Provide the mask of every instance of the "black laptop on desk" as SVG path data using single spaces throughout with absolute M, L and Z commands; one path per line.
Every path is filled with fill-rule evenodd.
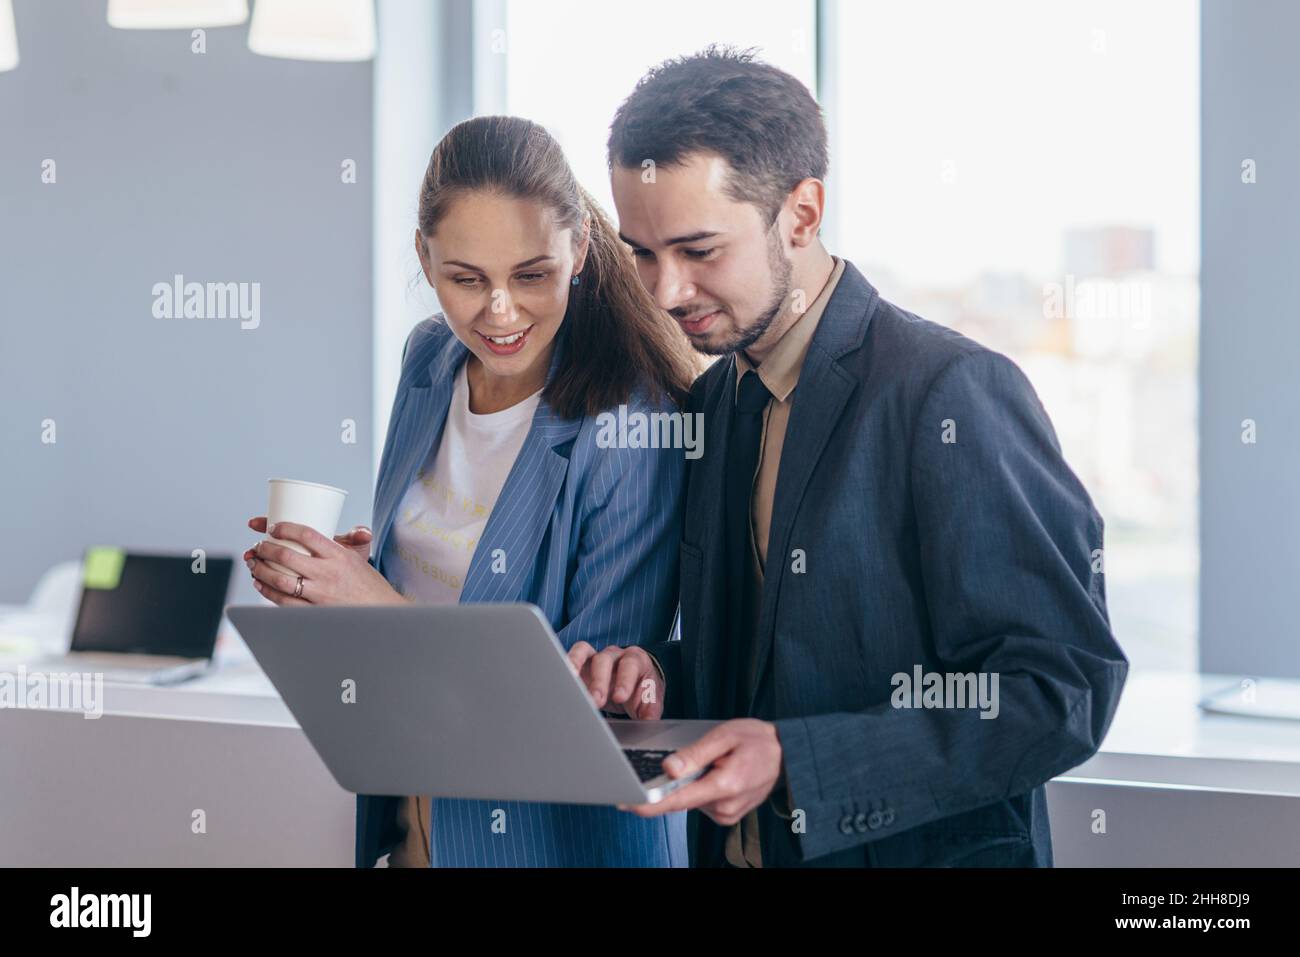
M 102 673 L 105 681 L 168 685 L 191 678 L 210 667 L 233 569 L 233 557 L 207 557 L 201 571 L 196 569 L 196 560 L 187 554 L 146 554 L 98 546 L 87 549 L 83 563 L 82 590 L 69 653 L 28 662 L 29 670 Z

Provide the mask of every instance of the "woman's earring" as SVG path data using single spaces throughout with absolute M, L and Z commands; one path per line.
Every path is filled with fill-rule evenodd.
M 574 286 L 578 286 L 580 283 L 580 276 L 576 274 L 572 276 L 571 284 Z

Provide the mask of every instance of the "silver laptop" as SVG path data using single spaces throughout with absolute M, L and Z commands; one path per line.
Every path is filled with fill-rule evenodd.
M 689 779 L 671 780 L 662 771 L 662 758 L 695 740 L 719 722 L 607 718 L 598 711 L 541 611 L 531 604 L 459 606 L 229 607 L 225 611 L 340 787 L 352 793 L 373 795 L 413 795 L 607 805 L 655 803 Z
M 100 674 L 109 682 L 163 685 L 181 682 L 207 671 L 211 664 L 234 563 L 231 557 L 208 556 L 199 573 L 190 554 L 146 554 L 113 548 L 89 547 L 84 560 L 80 601 L 68 652 L 23 663 L 30 670 Z

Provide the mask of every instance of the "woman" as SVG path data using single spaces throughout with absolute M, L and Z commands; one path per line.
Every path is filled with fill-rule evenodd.
M 369 564 L 370 533 L 358 528 L 334 541 L 292 527 L 283 532 L 313 552 L 308 557 L 264 541 L 245 555 L 261 593 L 279 604 L 532 602 L 543 609 L 566 650 L 583 641 L 595 648 L 661 640 L 668 634 L 677 602 L 677 562 L 684 463 L 681 449 L 610 448 L 597 440 L 599 412 L 673 411 L 684 400 L 694 371 L 693 359 L 675 326 L 644 293 L 629 253 L 600 209 L 578 185 L 558 145 L 540 126 L 519 118 L 479 117 L 455 126 L 433 151 L 420 191 L 416 245 L 423 271 L 445 312 L 420 323 L 409 337 L 377 483 L 374 513 L 375 557 Z M 369 866 L 391 845 L 391 866 L 686 866 L 684 814 L 645 820 L 605 806 L 358 796 L 358 866 Z M 287 565 L 295 576 L 277 574 L 261 558 Z M 264 532 L 264 517 L 249 524 Z

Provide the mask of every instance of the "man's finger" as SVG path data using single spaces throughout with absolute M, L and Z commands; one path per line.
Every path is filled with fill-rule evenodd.
M 566 657 L 576 674 L 582 679 L 582 670 L 588 659 L 596 653 L 594 647 L 584 641 L 578 641 L 568 651 Z
M 613 669 L 619 650 L 606 648 L 589 659 L 587 663 L 588 688 L 598 708 L 604 706 L 609 697 L 610 683 Z
M 711 804 L 702 805 L 697 809 L 719 824 L 725 826 L 729 826 L 742 818 L 747 810 L 749 801 L 741 797 L 733 796 Z
M 638 660 L 637 656 L 631 653 L 626 653 L 620 656 L 614 670 L 610 700 L 615 703 L 624 704 L 629 698 L 640 686 L 640 678 L 643 673 L 641 664 Z
M 652 685 L 653 689 L 652 694 L 648 696 L 641 690 L 635 691 L 629 705 L 625 706 L 633 718 L 640 720 L 659 720 L 663 714 L 663 704 L 661 686 L 653 684 L 654 679 L 648 677 L 643 679 L 641 687 L 644 689 L 647 685 Z
M 703 736 L 691 744 L 678 750 L 663 761 L 665 769 L 674 779 L 687 776 L 712 763 L 735 748 L 736 740 L 732 722 L 726 722 L 712 729 Z
M 631 806 L 626 809 L 643 817 L 653 817 L 677 811 L 694 809 L 734 795 L 727 785 L 727 781 L 719 769 L 715 769 L 702 777 L 672 792 L 663 800 L 656 803 Z
M 584 666 L 589 657 L 595 654 L 594 648 L 585 641 L 579 641 L 569 649 L 566 655 L 566 662 L 577 678 L 587 687 L 586 677 L 584 673 Z

